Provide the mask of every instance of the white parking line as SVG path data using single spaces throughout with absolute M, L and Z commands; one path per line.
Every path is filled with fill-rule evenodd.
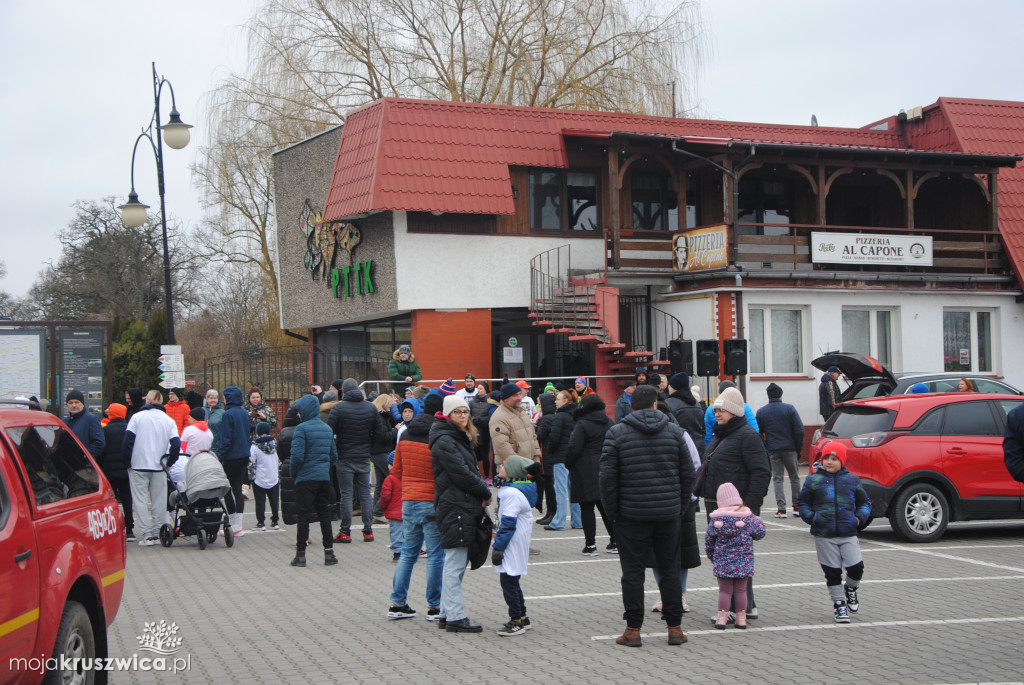
M 831 623 L 757 627 L 750 622 L 748 630 L 740 631 L 732 628 L 725 630 L 714 629 L 691 631 L 686 633 L 688 637 L 708 635 L 742 635 L 754 633 L 775 632 L 789 632 L 828 629 L 843 629 L 882 627 L 895 627 L 976 624 L 1016 622 L 1024 622 L 1024 615 L 1015 617 L 993 617 L 950 619 L 861 622 L 854 622 L 847 624 L 839 624 Z M 619 635 L 591 636 L 593 641 L 615 640 Z M 668 632 L 658 632 L 654 633 L 645 633 L 640 636 L 647 638 L 666 637 Z
M 1024 568 L 1000 564 L 962 557 L 954 555 L 940 553 L 931 549 L 922 548 L 918 546 L 909 546 L 873 541 L 872 544 L 885 548 L 929 556 L 992 568 L 1021 573 L 1024 573 Z
M 1024 580 L 1024 575 L 1006 575 L 1000 576 L 942 577 L 903 578 L 891 579 L 872 579 L 864 583 L 862 587 L 884 584 L 925 583 L 945 583 L 971 581 L 982 581 Z M 617 596 L 621 596 L 621 591 L 611 592 L 566 594 L 535 596 L 526 596 L 526 600 L 532 601 Z M 822 587 L 822 581 L 811 582 L 766 584 L 754 584 L 755 590 L 768 589 L 780 589 L 810 587 Z M 717 585 L 697 588 L 688 587 L 687 593 L 708 592 L 719 592 Z M 659 594 L 657 588 L 649 590 L 645 590 L 645 594 Z

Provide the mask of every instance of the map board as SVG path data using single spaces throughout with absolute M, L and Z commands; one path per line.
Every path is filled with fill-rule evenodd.
M 19 396 L 43 398 L 47 396 L 45 372 L 45 345 L 46 329 L 17 329 L 15 330 L 0 330 L 0 399 L 13 399 Z

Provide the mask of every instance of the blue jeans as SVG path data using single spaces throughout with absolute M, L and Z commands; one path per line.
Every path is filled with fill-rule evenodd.
M 571 510 L 572 528 L 582 528 L 580 507 L 578 503 L 569 504 L 569 473 L 566 464 L 553 464 L 552 469 L 554 477 L 557 506 L 556 511 L 550 525 L 552 529 L 563 530 L 566 522 L 567 512 Z M 551 503 L 547 503 L 550 510 Z
M 445 551 L 441 598 L 441 614 L 449 621 L 456 621 L 466 618 L 463 602 L 463 596 L 461 583 L 468 563 L 468 547 L 446 548 Z
M 404 501 L 403 506 L 403 527 L 404 539 L 400 557 L 394 573 L 391 603 L 396 606 L 406 606 L 412 570 L 419 557 L 419 553 L 425 540 L 427 552 L 427 579 L 426 600 L 429 608 L 439 607 L 441 603 L 442 574 L 444 565 L 444 552 L 441 546 L 439 530 L 435 521 L 426 519 L 434 516 L 434 505 L 432 501 Z
M 400 553 L 403 547 L 404 541 L 404 521 L 398 520 L 388 519 L 390 540 L 389 549 L 394 553 Z
M 372 533 L 372 500 L 370 490 L 370 462 L 368 458 L 364 460 L 339 460 L 335 466 L 340 484 L 340 494 L 341 518 L 339 526 L 340 531 L 346 534 L 350 534 L 353 506 L 352 507 L 353 489 L 360 507 L 364 533 Z

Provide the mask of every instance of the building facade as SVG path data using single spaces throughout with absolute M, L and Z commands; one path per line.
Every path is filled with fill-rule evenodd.
M 755 408 L 766 402 L 764 388 L 775 381 L 809 426 L 818 424 L 816 355 L 828 351 L 861 352 L 876 357 L 892 371 L 962 371 L 1002 377 L 1018 387 L 1024 382 L 1024 362 L 1013 351 L 1024 330 L 1020 283 L 1024 261 L 1024 177 L 1017 165 L 1024 147 L 1024 103 L 947 99 L 858 129 L 772 125 L 386 98 L 352 112 L 344 125 L 277 153 L 274 163 L 282 324 L 333 356 L 364 359 L 368 377 L 382 371 L 396 346 L 409 342 L 427 377 L 566 377 L 597 374 L 597 388 L 610 404 L 637 366 L 667 367 L 671 340 L 717 340 L 717 373 L 703 377 L 705 396 L 713 396 L 721 378 L 735 378 Z M 725 354 L 735 344 L 746 348 L 745 358 Z

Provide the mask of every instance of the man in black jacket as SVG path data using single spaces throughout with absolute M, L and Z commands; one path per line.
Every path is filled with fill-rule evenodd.
M 666 403 L 680 427 L 689 434 L 699 452 L 702 456 L 705 445 L 704 440 L 704 410 L 697 402 L 690 389 L 690 380 L 688 374 L 681 372 L 671 376 L 668 381 L 669 393 Z
M 841 392 L 837 382 L 841 372 L 837 366 L 830 366 L 826 373 L 822 375 L 818 390 L 819 396 L 819 411 L 826 422 L 829 419 L 839 401 Z
M 340 517 L 339 532 L 334 540 L 341 543 L 351 543 L 350 531 L 353 511 L 352 502 L 354 489 L 361 510 L 363 542 L 372 542 L 374 538 L 372 527 L 372 499 L 370 489 L 371 451 L 376 433 L 380 428 L 378 411 L 375 406 L 366 400 L 355 379 L 347 378 L 343 383 L 343 398 L 331 408 L 327 422 L 335 435 L 338 457 L 335 467 L 340 485 Z
M 682 613 L 679 533 L 682 508 L 688 504 L 695 473 L 681 429 L 654 407 L 658 397 L 657 388 L 650 386 L 638 386 L 631 398 L 631 413 L 608 431 L 600 461 L 600 491 L 605 509 L 614 526 L 620 554 L 622 595 L 627 628 L 616 644 L 641 647 L 640 629 L 644 618 L 644 594 L 645 558 L 653 551 L 661 579 L 659 586 L 663 607 L 663 616 L 668 626 L 668 643 L 675 645 L 687 642 L 681 628 Z

